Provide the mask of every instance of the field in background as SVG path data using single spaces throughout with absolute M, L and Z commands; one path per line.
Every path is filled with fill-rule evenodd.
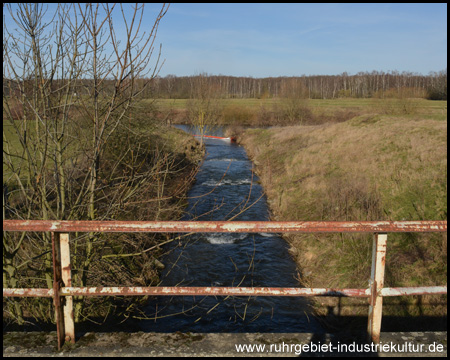
M 306 124 L 320 124 L 328 122 L 340 122 L 348 120 L 358 115 L 367 114 L 401 115 L 408 116 L 417 116 L 428 119 L 445 120 L 447 116 L 447 101 L 436 101 L 421 99 L 412 99 L 408 98 L 398 99 L 394 98 L 384 99 L 373 98 L 367 99 L 343 98 L 330 100 L 314 99 L 305 100 L 301 105 L 308 112 L 301 121 Z M 265 99 L 220 99 L 216 100 L 221 110 L 221 116 L 216 121 L 221 124 L 237 126 L 261 126 L 296 125 L 295 120 L 288 120 L 283 115 L 283 99 L 275 98 L 267 98 Z M 187 99 L 158 99 L 154 100 L 142 100 L 142 106 L 152 105 L 164 118 L 173 123 L 187 123 Z
M 340 108 L 338 107 L 349 108 L 365 108 L 373 104 L 380 99 L 368 98 L 342 98 L 340 99 L 312 99 L 308 100 L 311 106 L 320 108 L 325 107 Z M 269 106 L 275 103 L 279 99 L 275 98 L 258 99 L 249 98 L 245 99 L 220 99 L 220 102 L 225 105 L 247 106 L 252 107 L 265 106 Z M 183 109 L 186 107 L 187 99 L 153 99 L 155 100 L 146 99 L 141 102 L 150 103 L 155 102 L 155 104 L 163 109 Z M 439 101 L 420 99 L 413 99 L 418 102 L 422 110 L 430 109 L 439 110 L 446 109 L 447 105 L 447 101 Z

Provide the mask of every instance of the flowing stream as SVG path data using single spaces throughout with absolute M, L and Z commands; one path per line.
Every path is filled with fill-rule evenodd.
M 162 273 L 162 286 L 189 286 L 298 287 L 297 268 L 289 253 L 287 243 L 278 234 L 260 233 L 204 233 L 184 237 L 169 248 L 170 252 L 163 260 L 165 267 Z M 323 331 L 320 325 L 310 312 L 307 298 L 299 297 L 246 297 L 178 296 L 170 297 L 160 296 L 151 302 L 146 309 L 148 318 L 157 315 L 157 320 L 140 321 L 144 331 L 173 332 L 298 332 L 319 333 Z M 183 220 L 227 220 L 233 218 L 237 221 L 269 220 L 269 211 L 262 188 L 243 147 L 223 140 L 205 138 L 206 156 L 203 164 L 189 193 L 189 204 Z M 209 135 L 222 136 L 222 129 L 218 129 Z M 194 134 L 194 130 L 186 126 L 179 126 L 184 130 Z

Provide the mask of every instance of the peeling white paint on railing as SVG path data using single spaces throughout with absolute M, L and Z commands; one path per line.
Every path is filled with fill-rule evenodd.
M 393 296 L 409 296 L 414 295 L 447 294 L 447 286 L 428 286 L 426 287 L 410 287 L 388 288 L 384 288 L 380 290 L 380 295 L 384 297 Z
M 287 222 L 279 221 L 275 222 L 269 221 L 145 221 L 63 221 L 41 220 L 3 220 L 3 227 L 4 231 L 31 231 L 70 232 L 219 232 L 248 232 L 252 233 L 261 232 L 273 232 L 277 233 L 292 232 L 306 232 L 310 233 L 325 232 L 368 232 L 372 233 L 403 232 L 443 232 L 447 230 L 447 221 L 349 221 L 345 222 L 333 221 L 295 221 Z

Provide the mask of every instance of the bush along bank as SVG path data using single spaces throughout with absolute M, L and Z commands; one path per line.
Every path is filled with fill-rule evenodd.
M 247 129 L 239 140 L 253 161 L 268 198 L 273 220 L 292 221 L 322 220 L 328 221 L 389 220 L 446 220 L 447 208 L 447 178 L 446 121 L 397 116 L 371 115 L 365 114 L 342 123 L 311 126 L 295 126 L 265 129 Z M 371 270 L 372 234 L 303 234 L 286 236 L 300 271 L 302 285 L 309 287 L 367 288 Z M 446 285 L 447 254 L 447 234 L 388 234 L 385 287 Z M 384 298 L 383 316 L 402 317 L 424 315 L 446 319 L 446 295 Z M 318 314 L 359 316 L 367 322 L 367 299 L 315 297 L 315 307 Z
M 156 124 L 149 125 L 148 118 L 144 124 L 135 123 L 131 132 L 129 128 L 118 129 L 106 148 L 101 161 L 99 178 L 103 185 L 97 206 L 98 214 L 111 214 L 106 220 L 131 220 L 135 221 L 176 220 L 182 216 L 186 203 L 186 197 L 205 151 L 193 137 L 178 129 Z M 171 235 L 144 233 L 120 233 L 96 234 L 93 243 L 87 243 L 88 234 L 71 232 L 71 263 L 73 286 L 157 286 L 159 282 L 159 273 L 164 266 L 160 259 L 163 254 L 162 245 L 172 240 Z M 146 297 L 74 297 L 75 318 L 78 329 L 90 328 L 96 325 L 116 325 L 136 315 L 140 307 L 146 303 Z M 42 252 L 51 254 L 39 234 L 31 233 L 17 252 L 17 258 L 12 259 L 10 268 L 19 263 L 13 276 L 5 277 L 4 287 L 31 288 L 46 288 L 46 273 L 52 271 L 52 266 L 43 255 L 37 256 Z M 4 329 L 11 330 L 17 327 L 44 328 L 54 329 L 54 313 L 51 299 L 35 298 L 9 299 L 4 304 Z M 10 193 L 7 199 L 7 208 L 12 211 L 8 218 L 13 218 L 12 209 L 19 207 L 22 200 L 13 192 L 14 184 L 9 184 Z M 83 170 L 82 162 L 75 163 L 72 173 L 75 185 Z M 8 237 L 3 241 L 7 245 L 17 240 L 14 233 L 6 233 Z M 20 259 L 32 258 L 25 266 L 20 266 Z M 115 198 L 121 198 L 120 202 L 114 202 Z M 131 326 L 127 323 L 126 330 Z

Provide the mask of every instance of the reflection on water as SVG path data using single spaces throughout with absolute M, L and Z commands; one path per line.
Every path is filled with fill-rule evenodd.
M 182 238 L 176 245 L 172 245 L 169 254 L 162 260 L 166 266 L 162 274 L 162 286 L 215 286 L 294 287 L 298 286 L 296 265 L 289 255 L 287 245 L 283 239 L 275 234 L 221 233 L 204 233 Z M 147 316 L 160 318 L 155 321 L 142 321 L 141 325 L 144 331 L 176 332 L 322 332 L 321 327 L 309 313 L 307 299 L 299 297 L 178 297 L 158 297 L 147 306 Z M 222 140 L 205 138 L 206 158 L 196 178 L 196 182 L 189 193 L 189 203 L 183 220 L 269 220 L 269 213 L 267 204 L 257 177 L 252 171 L 252 164 L 247 157 L 244 149 L 236 144 Z M 210 135 L 223 136 L 220 128 Z M 186 131 L 191 131 L 188 127 L 179 126 Z

